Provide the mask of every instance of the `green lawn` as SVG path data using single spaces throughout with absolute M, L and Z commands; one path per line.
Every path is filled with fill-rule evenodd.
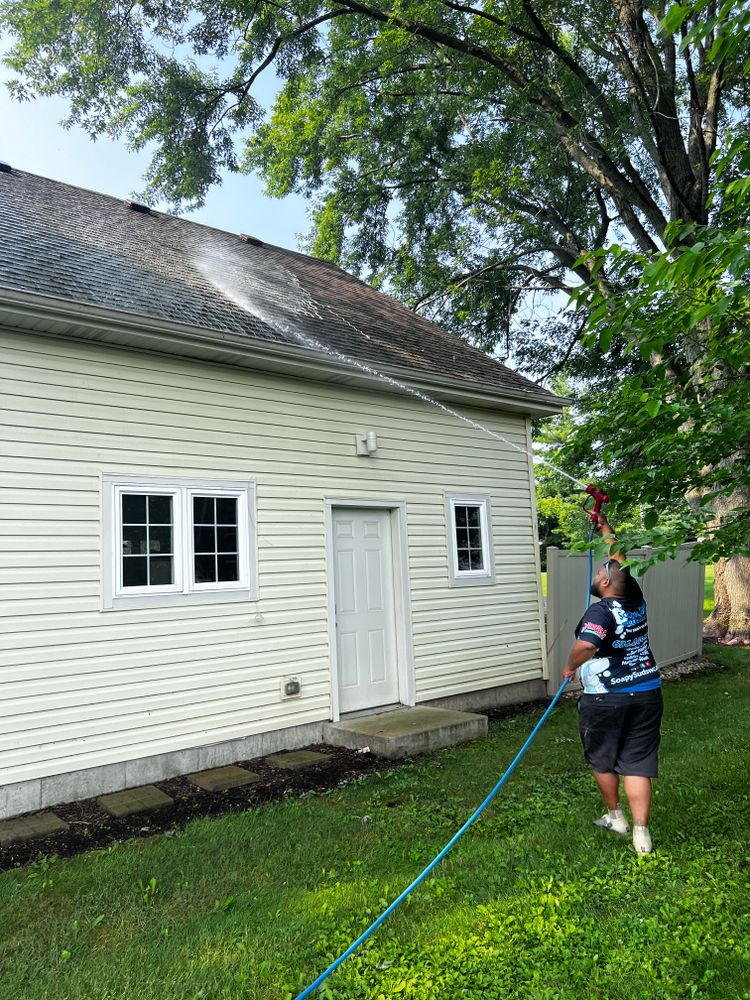
M 714 601 L 714 565 L 707 565 L 705 570 L 704 593 L 704 612 L 706 617 L 710 614 L 713 609 Z
M 329 979 L 328 999 L 502 1000 L 639 1000 L 681 998 L 750 1000 L 750 846 L 748 839 L 750 651 L 712 649 L 709 654 L 732 668 L 667 686 L 662 771 L 656 791 L 652 828 L 657 854 L 637 859 L 628 842 L 591 826 L 600 806 L 577 743 L 574 706 L 568 703 L 556 711 L 489 812 L 366 947 Z M 523 715 L 492 726 L 489 739 L 430 756 L 343 788 L 233 816 L 197 821 L 175 836 L 149 839 L 0 876 L 0 997 L 17 1000 L 279 1000 L 297 992 L 330 962 L 433 857 L 492 786 L 531 729 L 533 717 Z

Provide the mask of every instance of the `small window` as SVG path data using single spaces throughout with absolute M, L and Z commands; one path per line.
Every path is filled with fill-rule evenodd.
M 174 582 L 173 532 L 174 528 L 173 499 L 172 495 L 121 493 L 122 589 L 133 588 L 172 586 Z
M 104 481 L 104 608 L 138 607 L 223 600 L 248 600 L 254 598 L 254 537 L 251 531 L 254 494 L 253 485 L 218 481 L 169 480 L 105 476 Z
M 238 501 L 237 497 L 194 495 L 192 499 L 193 511 L 193 579 L 196 586 L 234 583 L 239 581 L 239 538 Z
M 492 553 L 488 498 L 474 496 L 450 494 L 446 496 L 449 539 L 450 576 L 452 585 L 488 584 L 493 582 Z

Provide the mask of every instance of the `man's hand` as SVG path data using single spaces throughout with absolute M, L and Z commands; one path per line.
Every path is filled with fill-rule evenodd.
M 597 516 L 596 526 L 603 537 L 609 535 L 614 536 L 614 532 L 610 524 L 604 511 L 600 511 Z

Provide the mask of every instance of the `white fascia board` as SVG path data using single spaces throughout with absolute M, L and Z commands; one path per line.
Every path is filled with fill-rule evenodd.
M 5 287 L 0 289 L 0 322 L 17 329 L 28 329 L 28 319 L 40 324 L 50 324 L 44 333 L 148 350 L 168 355 L 190 357 L 218 363 L 239 365 L 298 377 L 356 384 L 391 392 L 399 390 L 333 357 L 321 359 L 320 352 L 300 346 L 269 342 L 223 331 L 212 332 L 206 329 L 65 300 Z M 409 387 L 432 394 L 438 399 L 473 406 L 544 416 L 560 413 L 571 400 L 553 396 L 548 399 L 527 399 L 523 393 L 496 391 L 484 386 L 468 388 L 465 382 L 434 376 L 415 376 L 412 369 L 381 365 L 376 371 L 399 380 Z M 58 323 L 75 329 L 62 333 L 53 328 Z

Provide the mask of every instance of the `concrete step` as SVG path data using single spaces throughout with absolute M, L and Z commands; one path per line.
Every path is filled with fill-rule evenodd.
M 396 759 L 442 748 L 486 736 L 488 727 L 487 718 L 482 715 L 425 707 L 399 709 L 394 711 L 323 725 L 323 738 L 328 744 L 358 750 L 367 748 L 376 755 L 390 759 Z

